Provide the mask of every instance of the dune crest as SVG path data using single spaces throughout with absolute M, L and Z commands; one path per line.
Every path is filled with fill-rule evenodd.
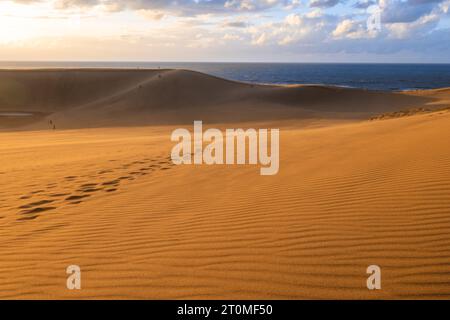
M 369 118 L 381 113 L 421 107 L 433 101 L 433 97 L 424 95 L 386 92 L 375 92 L 366 90 L 319 86 L 283 86 L 250 84 L 231 81 L 188 70 L 66 69 L 47 70 L 0 70 L 0 113 L 23 112 L 33 113 L 32 117 L 10 117 L 0 116 L 0 129 L 20 128 L 28 130 L 53 128 L 53 123 L 57 129 L 178 124 L 192 123 L 195 119 L 216 123 L 245 121 L 333 119 L 347 120 Z

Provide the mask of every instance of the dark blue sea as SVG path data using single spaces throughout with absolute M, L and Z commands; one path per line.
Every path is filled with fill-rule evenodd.
M 220 77 L 233 80 L 256 83 L 283 84 L 320 84 L 379 90 L 406 90 L 450 87 L 450 64 L 399 64 L 315 63 L 203 63 L 181 62 L 0 62 L 0 68 L 68 68 L 72 67 L 83 68 L 97 67 L 106 68 L 177 68 L 194 70 Z

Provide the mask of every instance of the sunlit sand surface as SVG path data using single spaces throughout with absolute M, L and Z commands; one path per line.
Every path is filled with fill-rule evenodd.
M 450 298 L 450 149 L 447 144 L 450 133 L 449 90 L 401 93 L 384 93 L 321 87 L 280 87 L 240 84 L 186 71 L 42 71 L 0 72 L 1 83 L 10 90 L 0 92 L 0 113 L 28 112 L 40 115 L 26 120 L 0 117 L 0 234 L 0 298 L 92 298 L 149 299 L 194 298 L 223 299 L 384 298 Z M 172 130 L 179 127 L 191 129 L 193 120 L 203 120 L 206 127 L 227 128 L 280 128 L 280 172 L 273 176 L 260 176 L 258 166 L 173 165 L 170 158 Z M 80 265 L 82 273 L 82 290 L 66 290 L 66 267 L 70 265 Z M 366 268 L 374 263 L 382 269 L 382 290 L 368 291 Z M 428 112 L 391 113 L 427 107 Z M 383 114 L 390 114 L 383 120 L 368 120 Z

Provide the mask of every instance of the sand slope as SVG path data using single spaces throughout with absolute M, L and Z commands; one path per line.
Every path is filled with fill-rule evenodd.
M 450 135 L 449 89 L 400 93 L 387 93 L 315 86 L 268 86 L 237 83 L 188 71 L 159 70 L 28 70 L 24 71 L 0 71 L 0 216 L 0 298 L 228 298 L 276 299 L 323 298 L 450 298 L 450 149 L 447 141 Z M 233 128 L 244 127 L 281 128 L 281 158 L 279 175 L 261 177 L 258 166 L 174 166 L 170 160 L 170 133 L 180 125 L 191 129 L 192 120 L 203 120 L 206 127 Z M 366 267 L 373 264 L 380 265 L 382 272 L 382 291 L 369 291 L 366 287 Z M 79 265 L 82 271 L 82 291 L 66 290 L 66 266 Z M 386 120 L 367 121 L 372 117 L 386 113 L 394 116 L 378 117 Z M 32 117 L 10 116 L 21 112 L 33 113 Z M 57 125 L 57 130 L 51 130 L 49 120 Z M 419 108 L 439 111 L 415 112 Z
M 119 128 L 80 130 L 0 133 L 0 242 L 0 298 L 296 298 L 450 298 L 450 150 L 445 143 L 450 134 L 450 111 L 379 121 L 368 121 L 310 129 L 281 128 L 281 170 L 277 176 L 260 176 L 258 166 L 173 166 L 168 158 L 171 146 L 169 139 L 170 127 Z M 82 268 L 82 291 L 65 290 L 65 268 L 72 263 Z M 366 289 L 366 267 L 377 263 L 382 269 L 382 290 L 375 292 Z
M 319 119 L 366 119 L 377 114 L 422 106 L 435 100 L 434 97 L 396 93 L 374 92 L 356 89 L 314 86 L 276 86 L 247 84 L 230 81 L 191 71 L 181 70 L 147 70 L 69 69 L 67 70 L 0 70 L 0 129 L 50 129 L 49 121 L 55 124 L 57 129 L 97 127 L 155 125 L 168 124 L 186 124 L 198 119 L 215 123 L 253 121 L 273 121 L 279 119 L 314 120 Z M 34 112 L 34 117 L 2 117 L 1 112 Z

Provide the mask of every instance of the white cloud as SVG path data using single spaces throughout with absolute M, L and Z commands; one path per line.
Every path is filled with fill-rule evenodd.
M 310 11 L 305 14 L 305 17 L 310 18 L 318 18 L 323 16 L 323 12 L 322 9 L 318 8 L 316 8 Z
M 440 0 L 406 0 L 408 1 L 400 0 L 379 0 L 379 6 L 381 10 L 381 21 L 384 23 L 406 23 L 415 21 L 421 17 L 428 14 L 432 12 L 437 5 L 439 4 Z
M 137 11 L 137 13 L 148 19 L 153 20 L 160 20 L 165 17 L 165 13 L 162 11 L 141 9 Z
M 259 46 L 263 45 L 267 43 L 267 37 L 266 33 L 263 33 L 259 35 L 252 40 L 252 44 L 254 45 L 258 45 Z
M 226 33 L 223 37 L 224 40 L 235 41 L 243 40 L 243 37 L 240 36 L 236 34 L 232 34 Z
M 450 0 L 447 0 L 443 2 L 439 5 L 439 7 L 442 13 L 449 14 L 450 12 Z
M 285 23 L 290 26 L 300 26 L 302 22 L 300 15 L 296 14 L 289 14 L 285 19 Z
M 393 38 L 400 39 L 408 38 L 412 36 L 417 36 L 424 33 L 430 32 L 437 24 L 439 20 L 439 16 L 435 14 L 429 14 L 419 18 L 418 20 L 408 23 L 396 23 L 387 25 L 387 28 L 390 32 L 389 36 Z
M 295 46 L 299 43 L 307 43 L 312 47 L 325 40 L 334 27 L 333 25 L 335 18 L 332 16 L 320 14 L 320 11 L 314 10 L 303 14 L 297 13 L 288 14 L 282 21 L 251 26 L 248 31 L 252 36 L 252 44 L 263 46 L 276 46 L 276 45 L 285 47 L 290 46 Z
M 339 23 L 333 31 L 332 36 L 337 39 L 343 38 L 356 39 L 368 37 L 372 37 L 376 34 L 373 32 L 368 31 L 366 27 L 362 22 L 350 20 L 351 19 L 345 19 Z

